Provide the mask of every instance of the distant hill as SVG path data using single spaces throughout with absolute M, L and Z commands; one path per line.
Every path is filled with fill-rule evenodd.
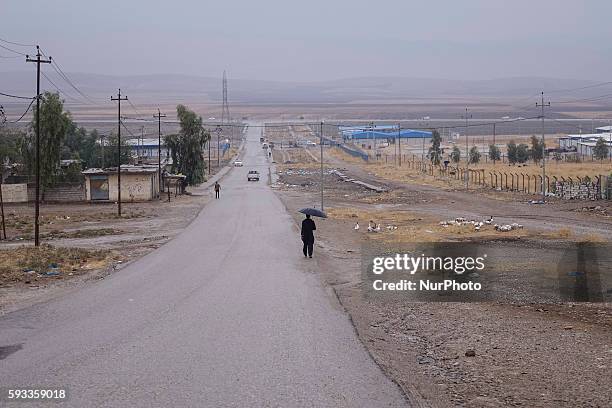
M 455 80 L 391 77 L 365 77 L 313 82 L 287 82 L 229 78 L 228 89 L 230 101 L 248 104 L 285 103 L 348 103 L 395 102 L 447 98 L 499 98 L 513 100 L 534 96 L 540 90 L 559 90 L 586 87 L 590 88 L 572 92 L 568 98 L 587 97 L 605 94 L 611 87 L 591 87 L 599 81 L 543 78 L 506 78 L 491 80 Z M 178 102 L 185 100 L 200 102 L 218 102 L 221 98 L 221 78 L 202 77 L 172 74 L 115 76 L 79 73 L 68 73 L 69 78 L 85 94 L 100 101 L 107 100 L 119 87 L 134 100 L 140 102 Z M 0 72 L 0 92 L 31 96 L 35 82 L 34 71 Z M 76 100 L 82 99 L 75 90 L 53 71 L 45 70 L 46 75 L 67 94 Z M 44 89 L 56 89 L 43 78 Z

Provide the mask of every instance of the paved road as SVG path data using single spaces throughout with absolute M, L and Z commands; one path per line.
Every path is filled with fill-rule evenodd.
M 268 163 L 258 141 L 259 129 L 250 129 L 242 168 L 234 168 L 222 181 L 221 199 L 212 201 L 183 233 L 167 244 L 106 279 L 53 301 L 12 313 L 0 318 L 0 366 L 0 386 L 69 386 L 68 406 L 149 407 L 189 406 L 194 407 L 332 407 L 336 406 L 367 407 L 405 406 L 405 402 L 400 391 L 376 366 L 356 337 L 347 317 L 315 276 L 316 260 L 303 259 L 297 232 L 283 206 L 267 185 Z M 257 167 L 265 177 L 258 183 L 246 182 L 246 171 Z

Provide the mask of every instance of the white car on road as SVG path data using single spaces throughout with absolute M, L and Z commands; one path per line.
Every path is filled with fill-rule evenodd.
M 237 160 L 234 162 L 234 166 L 237 167 L 241 167 L 243 166 L 243 162 L 241 160 Z

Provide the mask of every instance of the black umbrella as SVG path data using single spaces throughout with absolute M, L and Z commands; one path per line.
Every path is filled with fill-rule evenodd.
M 300 209 L 299 212 L 304 214 L 314 216 L 323 218 L 327 218 L 327 217 L 326 213 L 320 210 L 313 208 L 302 208 L 304 209 Z

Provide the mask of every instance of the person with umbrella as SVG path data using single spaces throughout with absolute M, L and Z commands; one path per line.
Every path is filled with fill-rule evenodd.
M 323 218 L 327 217 L 325 213 L 316 209 L 310 208 L 304 208 L 298 212 L 304 213 L 306 217 L 303 221 L 301 227 L 301 237 L 303 244 L 303 250 L 304 256 L 312 258 L 314 242 L 314 235 L 313 231 L 316 230 L 316 226 L 314 222 L 311 218 L 311 215 L 318 216 Z

